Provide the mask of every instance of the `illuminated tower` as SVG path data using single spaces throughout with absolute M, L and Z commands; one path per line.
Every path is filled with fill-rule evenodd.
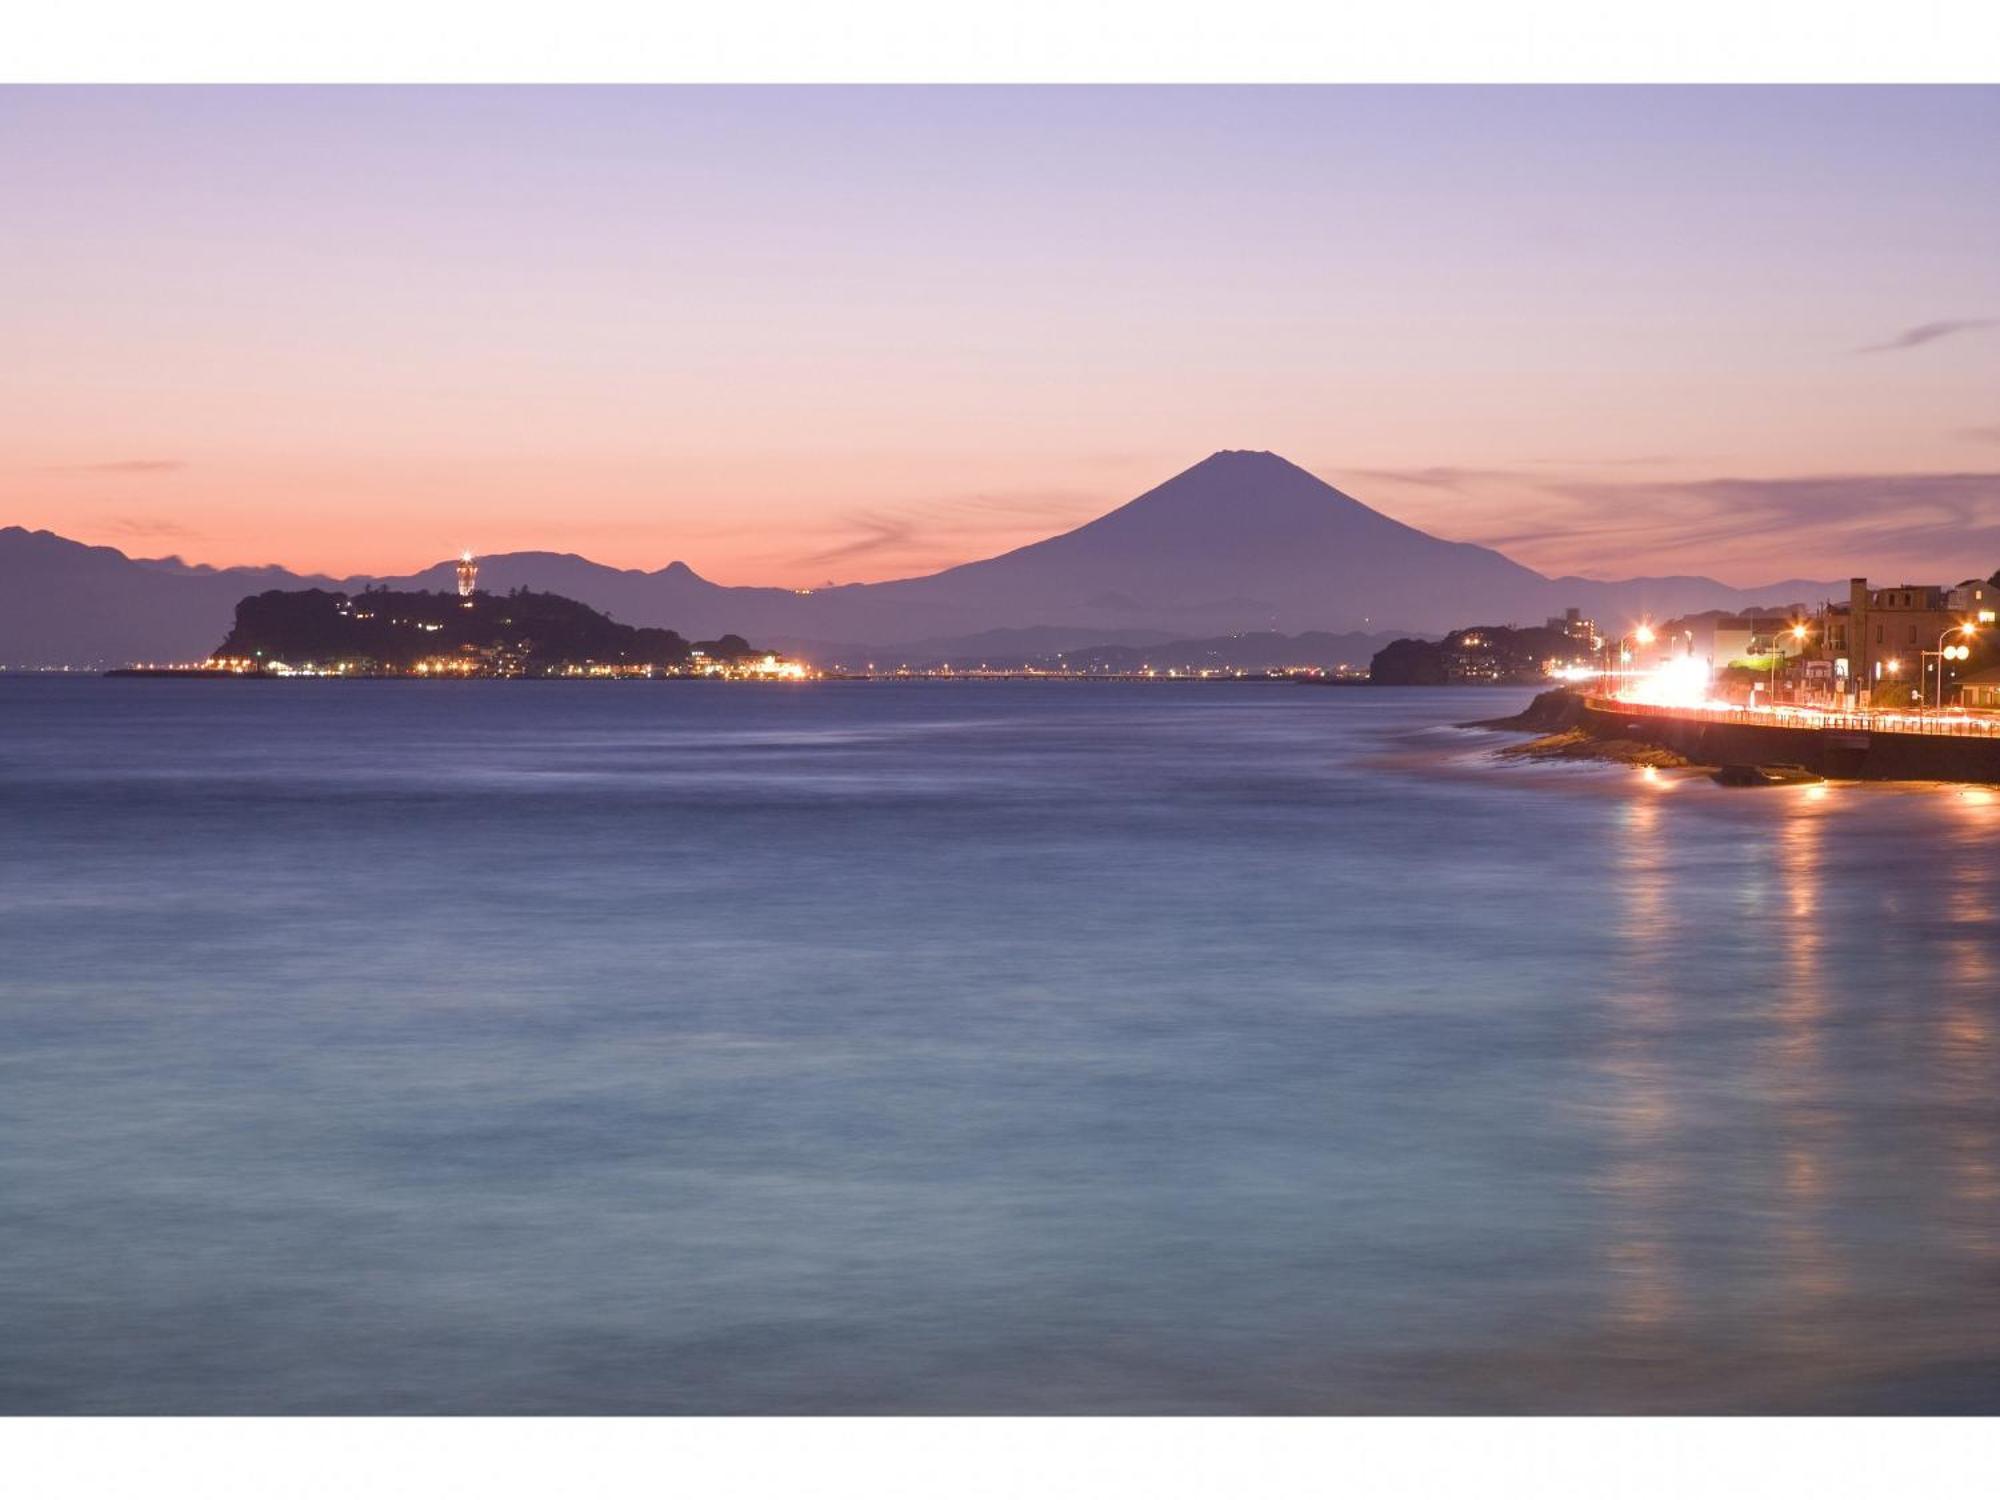
M 463 552 L 456 568 L 458 593 L 463 598 L 469 600 L 475 592 L 478 565 L 469 549 Z

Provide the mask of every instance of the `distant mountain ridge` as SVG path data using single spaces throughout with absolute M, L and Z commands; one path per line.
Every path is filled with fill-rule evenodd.
M 1438 538 L 1384 515 L 1272 453 L 1231 450 L 1217 453 L 1091 523 L 1012 551 L 917 578 L 804 591 L 714 584 L 680 561 L 653 571 L 611 568 L 571 553 L 517 552 L 480 558 L 480 587 L 497 591 L 526 587 L 573 597 L 628 624 L 674 629 L 691 638 L 736 633 L 810 655 L 931 646 L 994 632 L 1037 631 L 1039 648 L 1209 638 L 1249 632 L 1433 635 L 1478 619 L 1534 624 L 1572 605 L 1603 621 L 1811 601 L 1844 594 L 1846 585 L 1796 581 L 1745 591 L 1705 578 L 1551 579 L 1488 548 Z M 452 560 L 405 575 L 335 579 L 275 567 L 213 568 L 172 558 L 141 559 L 40 531 L 0 528 L 0 665 L 88 667 L 204 655 L 227 630 L 237 599 L 275 587 L 451 589 Z

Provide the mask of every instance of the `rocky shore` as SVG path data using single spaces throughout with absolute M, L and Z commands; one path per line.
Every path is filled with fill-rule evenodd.
M 1585 760 L 1664 769 L 1695 768 L 1696 763 L 1670 749 L 1626 739 L 1601 739 L 1577 728 L 1543 736 L 1526 743 L 1502 748 L 1495 753 L 1502 758 L 1536 760 Z
M 1501 758 L 1535 760 L 1583 760 L 1664 769 L 1697 768 L 1697 763 L 1673 750 L 1661 746 L 1628 739 L 1603 737 L 1587 731 L 1581 696 L 1567 689 L 1553 689 L 1539 693 L 1526 710 L 1516 715 L 1459 726 L 1464 727 L 1535 733 L 1538 738 L 1496 751 Z

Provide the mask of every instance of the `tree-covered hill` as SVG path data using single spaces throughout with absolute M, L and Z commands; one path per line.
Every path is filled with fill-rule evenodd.
M 233 627 L 214 656 L 324 668 L 345 664 L 348 671 L 408 671 L 439 662 L 477 664 L 476 669 L 530 675 L 582 664 L 668 668 L 684 666 L 698 650 L 726 660 L 751 655 L 750 645 L 739 636 L 692 644 L 674 630 L 626 626 L 578 601 L 555 594 L 518 590 L 503 596 L 480 592 L 467 599 L 441 592 L 369 590 L 354 594 L 312 589 L 299 591 L 267 591 L 240 600 Z

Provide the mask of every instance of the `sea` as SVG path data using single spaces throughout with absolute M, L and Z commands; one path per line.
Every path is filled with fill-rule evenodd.
M 2000 800 L 1983 788 L 1837 784 L 1726 790 L 1696 776 L 1495 758 L 1516 736 L 1453 726 L 1519 710 L 1528 690 L 1335 688 L 1284 683 L 191 681 L 0 676 L 0 1411 L 12 1413 L 1220 1413 L 1985 1412 L 2000 1410 Z

